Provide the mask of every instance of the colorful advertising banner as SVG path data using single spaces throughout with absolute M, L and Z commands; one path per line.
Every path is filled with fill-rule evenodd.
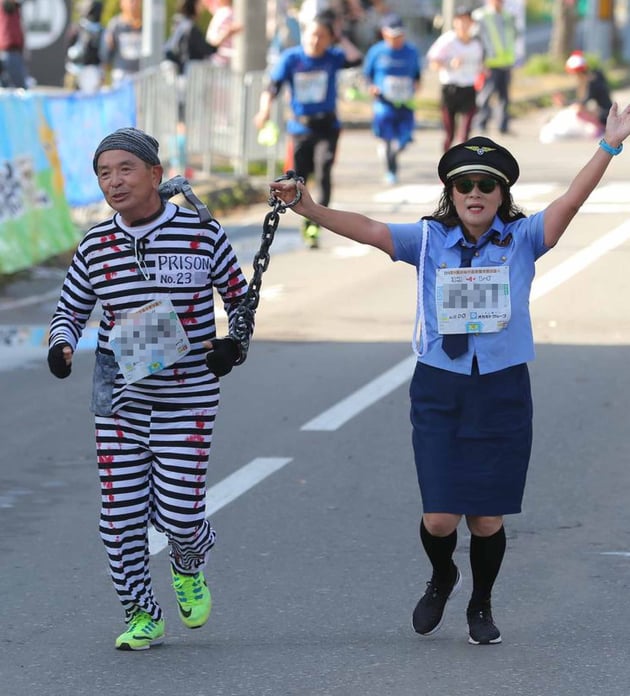
M 103 137 L 121 127 L 136 126 L 136 105 L 134 89 L 132 81 L 126 81 L 114 89 L 101 91 L 94 94 L 84 94 L 77 92 L 46 96 L 46 113 L 55 135 L 65 186 L 66 199 L 71 207 L 81 207 L 102 201 L 103 197 L 98 185 L 92 166 L 93 153 Z
M 86 206 L 104 200 L 92 167 L 92 155 L 101 139 L 119 127 L 136 125 L 136 110 L 133 84 L 129 82 L 117 88 L 90 95 L 75 93 L 49 95 L 33 92 L 7 92 L 0 95 L 0 274 L 8 274 L 31 267 L 55 255 L 73 249 L 82 234 L 71 221 L 70 207 Z
M 12 273 L 32 266 L 75 245 L 80 234 L 72 222 L 65 196 L 63 175 L 53 132 L 44 112 L 42 98 L 27 92 L 23 94 L 9 93 L 0 95 L 0 273 Z

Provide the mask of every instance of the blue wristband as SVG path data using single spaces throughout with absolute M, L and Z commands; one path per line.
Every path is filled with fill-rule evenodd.
M 599 142 L 599 147 L 600 147 L 609 154 L 613 156 L 617 155 L 621 153 L 623 149 L 623 142 L 616 148 L 610 145 L 602 138 Z

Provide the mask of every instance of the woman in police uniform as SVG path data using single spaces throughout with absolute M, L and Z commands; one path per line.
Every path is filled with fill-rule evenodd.
M 338 211 L 315 203 L 301 181 L 272 182 L 272 193 L 286 202 L 294 199 L 296 186 L 303 194 L 293 211 L 342 236 L 379 248 L 395 260 L 405 261 L 418 267 L 419 290 L 414 346 L 418 359 L 410 390 L 414 453 L 423 506 L 420 537 L 434 572 L 413 613 L 413 627 L 421 635 L 432 635 L 441 627 L 447 602 L 460 588 L 462 576 L 452 559 L 457 542 L 457 527 L 463 515 L 471 534 L 470 555 L 473 588 L 467 610 L 470 644 L 501 643 L 501 635 L 491 615 L 491 593 L 507 546 L 502 516 L 520 512 L 532 441 L 532 407 L 527 362 L 535 357 L 528 301 L 536 260 L 555 246 L 576 213 L 599 182 L 614 155 L 621 153 L 623 140 L 630 134 L 630 105 L 621 111 L 614 103 L 608 116 L 605 133 L 595 152 L 564 193 L 540 212 L 526 218 L 513 204 L 510 189 L 519 176 L 519 165 L 509 151 L 486 137 L 475 137 L 446 151 L 439 162 L 438 173 L 445 186 L 435 214 L 410 224 L 387 224 L 353 212 Z

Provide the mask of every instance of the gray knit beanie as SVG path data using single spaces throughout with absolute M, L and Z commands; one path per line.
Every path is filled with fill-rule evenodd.
M 106 136 L 100 143 L 96 149 L 93 160 L 93 169 L 96 174 L 98 159 L 103 152 L 111 150 L 124 150 L 136 156 L 150 165 L 160 165 L 161 163 L 158 155 L 159 145 L 158 140 L 139 129 L 129 127 L 121 128 Z

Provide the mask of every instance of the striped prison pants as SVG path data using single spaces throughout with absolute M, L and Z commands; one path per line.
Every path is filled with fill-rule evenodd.
M 152 523 L 155 529 L 167 535 L 171 562 L 176 571 L 193 574 L 202 569 L 215 542 L 215 533 L 205 516 L 206 475 L 214 422 L 218 407 L 191 410 L 131 404 L 127 404 L 110 417 L 95 416 L 96 446 L 102 500 L 99 530 L 107 552 L 111 576 L 128 621 L 137 609 L 144 610 L 157 620 L 161 618 L 161 609 L 154 596 L 149 568 L 148 524 Z

